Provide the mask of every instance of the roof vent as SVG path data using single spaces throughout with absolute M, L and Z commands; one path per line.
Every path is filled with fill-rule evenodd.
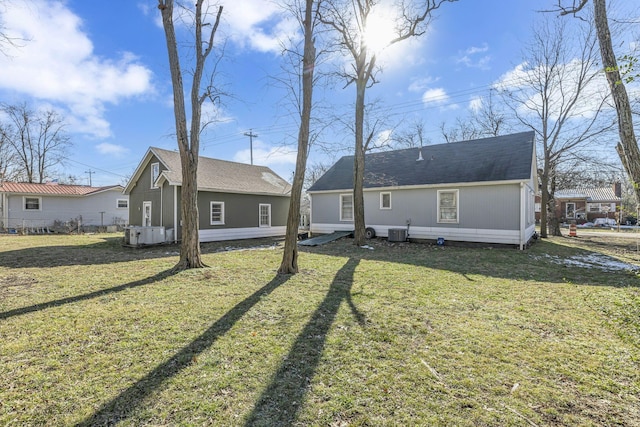
M 419 151 L 419 155 L 417 159 L 415 160 L 418 161 L 422 161 L 424 160 L 421 149 Z

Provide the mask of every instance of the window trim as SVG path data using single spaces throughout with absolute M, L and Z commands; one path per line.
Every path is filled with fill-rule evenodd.
M 210 204 L 210 213 L 209 217 L 210 221 L 210 225 L 224 225 L 225 223 L 225 202 L 221 201 L 211 201 Z M 214 203 L 216 205 L 220 205 L 221 207 L 220 217 L 220 221 L 214 221 L 213 218 L 213 207 Z
M 116 202 L 116 208 L 119 209 L 128 209 L 129 207 L 129 200 L 127 199 L 117 199 Z M 120 202 L 125 202 L 126 204 L 126 206 L 120 206 Z
M 353 222 L 354 220 L 354 201 L 353 194 L 351 193 L 346 193 L 344 194 L 340 194 L 339 197 L 339 213 L 340 221 L 341 221 L 348 222 L 346 221 Z M 351 218 L 344 218 L 343 214 L 344 212 L 343 207 L 344 201 L 344 197 L 350 197 L 351 199 Z
M 390 192 L 380 192 L 380 209 L 383 210 L 391 210 L 392 208 L 392 193 Z M 390 196 L 389 197 L 389 206 L 387 206 L 385 207 L 383 203 L 384 197 L 386 195 Z
M 259 227 L 271 227 L 272 214 L 271 213 L 271 204 L 265 203 L 260 203 L 259 206 Z M 267 206 L 268 210 L 268 224 L 263 224 L 262 221 L 262 208 Z
M 23 196 L 22 205 L 23 211 L 42 211 L 42 197 L 38 196 Z M 27 199 L 37 199 L 38 201 L 38 208 L 36 209 L 31 208 L 27 208 Z
M 156 182 L 160 174 L 160 163 L 158 162 L 153 162 L 155 163 L 151 163 L 151 170 L 150 168 L 151 174 L 151 184 L 150 188 L 155 189 L 155 188 L 159 188 L 156 184 Z
M 437 222 L 440 223 L 459 224 L 459 189 L 451 189 L 443 190 L 437 190 Z M 452 193 L 454 194 L 456 218 L 454 219 L 450 219 L 442 218 L 441 195 L 445 193 Z

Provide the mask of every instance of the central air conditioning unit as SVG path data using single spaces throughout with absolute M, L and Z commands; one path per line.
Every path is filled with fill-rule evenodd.
M 403 242 L 407 240 L 407 230 L 404 228 L 397 228 L 395 229 L 389 229 L 388 232 L 388 241 L 391 242 Z
M 165 243 L 167 240 L 165 234 L 165 226 L 149 226 L 145 227 L 139 226 L 130 226 L 125 228 L 124 244 L 128 246 L 132 246 L 136 247 L 145 245 L 149 245 Z

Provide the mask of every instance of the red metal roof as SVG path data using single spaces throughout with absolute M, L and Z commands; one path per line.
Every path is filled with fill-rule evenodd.
M 101 187 L 95 187 L 75 185 L 69 185 L 53 183 L 40 184 L 35 183 L 2 182 L 0 185 L 0 192 L 10 193 L 31 194 L 54 195 L 82 196 L 122 186 L 116 185 Z

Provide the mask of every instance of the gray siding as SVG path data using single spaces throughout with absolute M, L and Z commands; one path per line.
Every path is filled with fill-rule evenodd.
M 11 228 L 52 226 L 55 220 L 63 222 L 81 219 L 83 225 L 104 226 L 122 223 L 128 221 L 129 209 L 123 208 L 117 208 L 117 199 L 128 199 L 128 196 L 124 195 L 119 191 L 113 190 L 85 196 L 45 196 L 31 195 L 27 197 L 37 197 L 41 198 L 40 210 L 25 210 L 23 206 L 23 195 L 7 195 L 7 223 L 4 227 Z
M 390 191 L 392 208 L 387 210 L 380 209 L 380 191 L 364 191 L 366 224 L 400 227 L 404 227 L 409 220 L 412 226 L 431 227 L 515 230 L 519 229 L 520 217 L 519 203 L 520 197 L 520 184 L 509 185 L 446 187 L 419 189 L 406 189 Z M 312 199 L 312 223 L 350 224 L 339 220 L 339 195 L 344 193 L 331 193 L 313 194 Z M 437 223 L 437 190 L 459 190 L 459 223 Z
M 198 206 L 200 218 L 200 229 L 246 228 L 259 226 L 259 204 L 271 204 L 271 227 L 286 226 L 290 198 L 286 197 L 259 195 L 204 192 L 200 192 L 198 198 Z M 225 221 L 224 225 L 210 225 L 210 201 L 224 202 L 225 206 Z
M 161 210 L 161 192 L 160 188 L 151 188 L 151 164 L 159 162 L 155 155 L 146 167 L 142 172 L 138 180 L 130 191 L 130 224 L 138 226 L 142 225 L 142 205 L 144 201 L 152 201 L 152 206 L 151 225 L 155 226 L 162 225 L 161 220 L 163 212 Z M 162 163 L 160 163 L 160 171 L 164 170 Z

